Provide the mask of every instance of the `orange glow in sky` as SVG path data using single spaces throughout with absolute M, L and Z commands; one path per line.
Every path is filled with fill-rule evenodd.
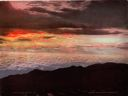
M 36 35 L 38 35 L 42 36 L 46 33 L 44 32 L 36 32 L 36 33 L 32 31 L 28 30 L 18 29 L 14 29 L 16 30 L 13 30 L 9 32 L 8 33 L 6 36 L 6 37 L 13 38 L 20 38 L 18 37 L 26 38 L 30 38 Z
M 64 46 L 64 42 L 70 41 L 68 40 L 73 36 L 70 34 L 52 34 L 41 30 L 40 32 L 40 30 L 36 30 L 22 29 L 12 29 L 6 33 L 9 33 L 5 36 L 0 36 L 0 38 L 2 38 L 6 40 L 6 42 L 4 42 L 4 43 L 0 45 L 1 46 L 9 48 L 9 47 L 13 48 L 11 47 L 16 48 L 34 48 L 49 47 Z

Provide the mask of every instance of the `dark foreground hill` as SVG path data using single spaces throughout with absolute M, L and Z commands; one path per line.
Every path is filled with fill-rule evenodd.
M 73 67 L 59 69 L 52 71 L 43 71 L 36 69 L 26 74 L 20 75 L 15 75 L 4 78 L 0 80 L 1 92 L 2 96 L 128 96 L 128 65 L 126 64 L 106 63 L 104 64 L 97 64 L 89 66 L 85 68 L 81 67 L 77 67 L 71 66 Z

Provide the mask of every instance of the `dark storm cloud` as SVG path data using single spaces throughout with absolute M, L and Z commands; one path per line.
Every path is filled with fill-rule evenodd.
M 1 4 L 0 9 L 0 10 L 4 10 L 5 11 L 0 11 L 0 27 L 4 29 L 5 28 L 26 28 L 41 29 L 53 28 L 66 27 L 78 27 L 83 26 L 82 24 L 78 24 L 73 22 L 68 21 L 70 20 L 64 20 L 66 19 L 59 18 L 55 16 L 48 17 L 43 15 L 35 15 L 29 14 L 29 12 L 18 10 L 14 9 L 10 4 L 9 2 L 0 2 L 0 6 Z M 4 35 L 8 32 L 6 31 L 2 31 L 4 30 L 0 31 L 0 35 Z
M 54 12 L 63 12 L 64 10 L 62 9 L 66 9 L 79 10 L 84 10 L 88 4 L 90 2 L 86 0 L 82 0 L 84 1 L 46 1 L 48 2 L 44 1 L 39 1 L 41 2 L 37 1 L 33 1 L 28 4 L 29 5 L 33 7 L 41 7 L 43 9 Z
M 60 2 L 56 1 L 52 2 L 51 1 L 47 2 L 42 1 L 38 2 L 31 2 L 27 5 L 32 7 L 29 8 L 24 10 L 17 10 L 12 7 L 9 2 L 0 2 L 0 27 L 5 28 L 24 28 L 37 29 L 41 29 L 46 30 L 50 32 L 54 30 L 56 34 L 57 33 L 63 33 L 64 31 L 77 34 L 87 34 L 91 35 L 96 34 L 94 35 L 110 34 L 112 34 L 106 31 L 100 31 L 94 30 L 98 27 L 126 27 L 126 20 L 123 18 L 127 16 L 122 14 L 127 11 L 125 9 L 124 2 L 126 1 L 122 0 L 123 1 L 117 0 L 116 2 L 113 0 L 111 1 L 113 2 L 108 2 L 108 0 L 102 0 L 86 2 L 89 0 L 85 0 L 80 2 L 76 1 L 64 2 L 65 1 Z M 7 31 L 0 31 L 0 35 L 6 35 L 7 33 Z M 62 30 L 59 28 L 74 28 L 74 30 L 68 30 L 69 29 Z M 31 14 L 31 12 L 37 12 L 37 14 Z M 49 15 L 48 16 L 43 14 L 43 13 L 47 13 Z M 81 30 L 75 30 L 77 28 L 81 28 Z M 126 3 L 125 3 L 126 6 L 128 4 Z M 117 34 L 119 33 L 114 33 Z M 36 3 L 36 7 L 35 5 Z
M 76 16 L 81 15 L 78 13 L 82 12 L 82 10 L 86 9 L 86 8 L 89 3 L 89 2 L 85 0 L 86 1 L 82 0 L 84 1 L 54 1 L 46 2 L 44 1 L 40 2 L 36 1 L 38 2 L 35 1 L 30 3 L 30 6 L 33 6 L 28 10 L 34 12 L 47 13 L 51 16 L 55 16 L 53 17 L 57 16 L 66 20 L 70 20 L 66 17 Z M 73 21 L 75 21 L 74 19 Z
M 42 2 L 38 3 L 37 1 L 38 7 L 36 5 L 31 8 L 30 7 L 30 11 L 36 11 L 41 13 L 45 12 L 51 15 L 58 16 L 66 20 L 70 20 L 70 21 L 82 23 L 98 27 L 127 27 L 128 25 L 127 21 L 128 19 L 128 6 L 128 2 L 125 0 L 97 0 L 95 1 L 91 0 L 88 2 L 86 2 L 90 0 L 88 0 L 83 0 L 82 4 L 80 1 L 80 3 L 76 1 L 71 1 L 53 2 Z M 57 6 L 55 5 L 58 4 L 62 6 L 63 7 Z M 52 11 L 50 7 L 46 7 L 48 6 L 52 6 Z M 74 3 L 75 5 L 75 6 L 73 5 Z M 33 1 L 32 3 L 34 3 Z M 44 5 L 48 5 L 46 6 Z M 79 7 L 76 7 L 77 6 Z

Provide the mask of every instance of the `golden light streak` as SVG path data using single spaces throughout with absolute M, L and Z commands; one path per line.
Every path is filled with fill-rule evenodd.
M 70 38 L 71 38 L 72 35 L 70 34 L 61 34 L 63 35 L 52 34 L 44 31 L 36 30 L 20 29 L 13 29 L 10 31 L 6 33 L 9 33 L 5 36 L 0 36 L 0 38 L 2 38 L 6 40 L 6 42 L 0 45 L 1 46 L 7 47 L 10 48 L 10 47 L 13 48 L 22 48 L 20 49 L 25 48 L 35 48 L 48 47 L 52 47 L 59 46 L 63 45 L 63 41 L 64 42 Z

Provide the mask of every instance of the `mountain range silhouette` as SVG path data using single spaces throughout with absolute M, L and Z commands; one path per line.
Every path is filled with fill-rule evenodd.
M 44 71 L 36 69 L 28 73 L 20 75 L 14 75 L 6 77 L 0 80 L 1 92 L 2 96 L 127 96 L 128 94 L 128 65 L 126 64 L 119 63 L 115 63 L 107 62 L 109 63 L 101 64 L 96 64 L 83 68 L 85 67 L 78 67 L 72 66 L 68 68 L 61 68 L 56 70 L 50 71 Z

